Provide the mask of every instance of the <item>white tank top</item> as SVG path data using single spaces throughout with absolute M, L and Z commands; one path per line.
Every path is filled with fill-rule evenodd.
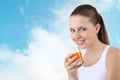
M 107 53 L 110 47 L 108 44 L 103 51 L 102 55 L 101 56 L 101 57 L 97 63 L 89 67 L 87 67 L 81 66 L 78 70 L 78 72 L 79 80 L 105 80 L 106 69 L 105 62 Z

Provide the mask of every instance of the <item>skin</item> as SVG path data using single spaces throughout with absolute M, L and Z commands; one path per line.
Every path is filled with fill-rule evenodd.
M 82 67 L 80 66 L 84 66 L 88 67 L 93 65 L 96 64 L 99 59 L 100 59 L 102 52 L 106 46 L 107 45 L 101 42 L 100 41 L 97 36 L 98 32 L 99 32 L 100 28 L 101 27 L 99 23 L 95 25 L 92 23 L 88 17 L 81 16 L 79 15 L 74 15 L 76 16 L 71 16 L 69 22 L 70 20 L 70 25 L 71 37 L 72 39 L 79 48 L 86 49 L 86 53 L 84 57 L 83 58 L 84 62 L 83 62 L 80 64 L 79 65 L 80 61 L 79 58 L 76 56 L 75 56 L 71 58 L 69 58 L 73 55 L 71 54 L 69 54 L 69 55 L 65 57 L 64 64 L 64 65 L 66 69 L 68 74 L 69 80 L 78 80 L 78 76 L 77 72 L 78 68 Z M 106 71 L 107 69 L 106 76 L 106 80 L 120 80 L 119 74 L 120 76 L 120 69 L 119 71 L 120 65 L 120 52 L 117 48 L 113 47 L 110 47 L 110 48 L 107 55 L 105 63 L 106 63 Z

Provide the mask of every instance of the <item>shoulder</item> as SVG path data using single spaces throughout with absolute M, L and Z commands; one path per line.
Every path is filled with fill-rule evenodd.
M 114 47 L 110 47 L 110 48 L 107 55 L 108 58 L 114 58 L 117 57 L 115 58 L 120 57 L 120 50 L 118 48 Z
M 110 47 L 107 54 L 106 59 L 106 80 L 120 80 L 120 75 L 119 77 L 120 73 L 120 69 L 119 71 L 120 65 L 120 50 L 119 49 L 114 47 Z
M 119 55 L 120 54 L 120 50 L 118 48 L 114 47 L 110 47 L 109 52 L 108 50 L 108 55 Z
M 118 48 L 114 47 L 110 47 L 107 54 L 106 59 L 106 66 L 111 65 L 109 66 L 113 66 L 114 64 L 114 67 L 116 63 L 117 65 L 119 63 L 120 65 L 120 50 Z

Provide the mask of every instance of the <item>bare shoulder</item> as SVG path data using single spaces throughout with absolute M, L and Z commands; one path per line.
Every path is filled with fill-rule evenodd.
M 114 47 L 110 47 L 109 51 L 108 52 L 106 60 L 106 64 L 109 65 L 111 64 L 111 67 L 113 63 L 114 64 L 118 63 L 116 64 L 120 63 L 120 50 L 118 48 Z
M 118 48 L 114 47 L 110 47 L 109 51 L 108 52 L 108 56 L 107 54 L 108 58 L 111 57 L 120 57 L 120 50 Z
M 119 77 L 120 73 L 120 69 L 119 71 L 120 65 L 120 50 L 119 49 L 114 47 L 110 47 L 110 49 L 108 51 L 106 59 L 106 71 L 107 69 L 106 76 L 106 80 L 120 80 L 120 75 Z

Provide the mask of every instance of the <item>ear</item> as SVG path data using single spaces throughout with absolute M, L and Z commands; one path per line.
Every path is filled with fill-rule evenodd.
M 101 26 L 98 22 L 96 25 L 96 31 L 97 35 L 99 31 L 101 27 Z

